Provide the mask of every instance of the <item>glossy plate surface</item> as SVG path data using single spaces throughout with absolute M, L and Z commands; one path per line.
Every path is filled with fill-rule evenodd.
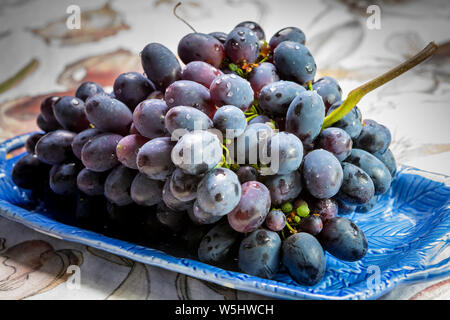
M 305 287 L 297 284 L 285 273 L 280 273 L 271 281 L 236 272 L 231 272 L 190 259 L 176 258 L 161 251 L 112 238 L 90 231 L 58 222 L 44 215 L 21 208 L 29 199 L 28 192 L 15 186 L 12 182 L 10 176 L 13 165 L 22 155 L 8 158 L 7 153 L 23 146 L 28 135 L 23 135 L 4 142 L 0 144 L 0 215 L 25 225 L 31 228 L 54 237 L 87 245 L 129 258 L 134 260 L 216 283 L 224 286 L 278 298 L 297 299 L 374 299 L 388 292 L 400 283 L 421 281 L 450 275 L 450 178 L 408 167 L 400 167 L 389 192 L 383 196 L 371 212 L 363 214 L 359 213 L 348 216 L 364 231 L 369 243 L 369 253 L 359 262 L 342 262 L 327 254 L 327 271 L 321 282 L 313 287 Z

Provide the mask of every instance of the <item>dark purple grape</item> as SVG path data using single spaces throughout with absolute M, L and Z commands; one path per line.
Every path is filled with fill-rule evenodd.
M 141 51 L 141 62 L 146 75 L 156 86 L 159 90 L 163 91 L 172 83 L 180 78 L 181 72 L 181 66 L 176 56 L 167 48 L 161 44 L 157 43 L 150 43 Z
M 300 43 L 289 41 L 283 41 L 278 45 L 274 51 L 274 63 L 277 69 L 278 73 L 282 79 L 296 82 L 302 85 L 304 85 L 310 81 L 313 81 L 316 73 L 316 64 L 313 57 L 307 48 Z
M 277 232 L 282 230 L 285 228 L 286 224 L 286 217 L 284 213 L 280 210 L 271 210 L 268 214 L 266 218 L 265 223 L 266 227 L 273 231 Z
M 302 285 L 312 286 L 320 282 L 325 272 L 326 266 L 326 261 L 324 252 L 320 244 L 315 237 L 308 233 L 300 232 L 290 236 L 283 242 L 282 249 L 282 263 L 287 269 L 293 280 Z
M 363 123 L 362 129 L 360 134 L 354 141 L 355 148 L 363 149 L 371 153 L 384 153 L 388 148 L 391 142 L 391 134 L 388 128 L 380 124 L 373 120 L 365 119 Z
M 312 145 L 314 140 L 319 134 L 321 131 L 325 114 L 325 108 L 321 97 L 316 93 L 312 91 L 306 91 L 299 94 L 291 103 L 286 115 L 286 131 L 295 134 L 303 143 L 306 150 L 312 149 Z
M 55 118 L 53 109 L 54 105 L 60 98 L 59 96 L 52 96 L 45 98 L 42 102 L 40 108 L 41 114 L 45 122 L 53 123 L 57 122 L 56 118 Z
M 343 174 L 343 182 L 338 194 L 337 197 L 347 203 L 360 205 L 368 202 L 374 195 L 375 190 L 374 185 L 371 179 L 367 173 L 360 168 L 350 163 L 342 162 Z
M 343 171 L 340 163 L 334 155 L 327 151 L 322 149 L 318 149 L 312 151 L 305 156 L 303 163 L 302 171 L 306 189 L 310 192 L 311 195 L 319 199 L 324 199 L 333 197 L 339 190 L 342 184 L 343 178 Z
M 185 211 L 192 207 L 193 203 L 193 201 L 181 201 L 174 196 L 170 190 L 170 179 L 167 179 L 163 187 L 162 195 L 162 199 L 165 205 L 170 209 L 177 212 L 184 211 Z
M 119 100 L 110 98 L 109 96 L 100 94 L 89 98 L 86 103 L 86 112 L 88 120 L 98 129 L 107 132 L 117 133 L 123 135 L 128 134 L 132 119 L 132 114 L 129 108 Z
M 325 223 L 322 231 L 319 236 L 320 243 L 321 243 L 325 250 L 338 259 L 346 261 L 357 261 L 363 258 L 367 252 L 368 248 L 368 242 L 362 230 L 355 225 L 351 220 L 343 217 L 335 217 Z
M 49 121 L 45 120 L 42 114 L 39 114 L 36 121 L 38 127 L 42 130 L 47 133 L 50 132 L 60 129 L 63 129 L 61 125 L 56 120 Z
M 188 80 L 179 80 L 171 84 L 166 90 L 165 96 L 165 100 L 169 109 L 173 107 L 180 106 L 187 106 L 195 108 L 203 112 L 207 115 L 212 118 L 215 111 L 215 108 L 210 96 L 209 90 L 202 85 L 196 82 Z
M 249 82 L 246 80 L 234 74 L 224 74 L 224 75 L 216 77 L 211 84 L 210 89 L 210 93 L 212 101 L 213 100 L 217 107 L 221 107 L 225 105 L 233 105 L 239 108 L 245 112 L 252 104 L 254 100 L 254 93 Z
M 319 234 L 321 231 L 323 227 L 323 222 L 319 215 L 309 215 L 308 217 L 302 218 L 298 226 L 299 231 L 308 233 L 315 236 Z
M 48 177 L 50 166 L 46 164 L 39 160 L 37 156 L 33 154 L 26 154 L 17 161 L 14 165 L 11 175 L 12 180 L 15 184 L 21 188 L 28 189 L 32 189 L 36 188 L 41 187 L 46 184 Z
M 129 168 L 137 170 L 138 169 L 137 165 L 137 161 L 136 161 L 139 150 L 145 143 L 149 141 L 149 139 L 138 134 L 129 135 L 122 138 L 117 145 L 116 150 L 117 157 L 119 161 L 123 165 Z
M 132 112 L 138 104 L 142 101 L 146 99 L 152 92 L 156 90 L 155 85 L 151 81 L 141 74 L 136 72 L 130 72 L 126 73 L 123 73 L 116 78 L 113 87 L 115 98 L 121 101 L 129 107 Z
M 183 63 L 187 64 L 193 61 L 202 61 L 207 63 L 217 68 L 221 65 L 225 57 L 225 52 L 224 45 L 219 41 L 211 35 L 200 33 L 189 33 L 181 39 L 178 45 L 178 54 Z
M 226 33 L 222 32 L 212 32 L 208 34 L 212 36 L 215 38 L 220 42 L 223 44 L 225 44 L 227 36 L 229 36 Z
M 236 173 L 241 184 L 242 184 L 249 181 L 257 181 L 259 176 L 258 170 L 256 168 L 249 166 L 241 166 Z
M 80 132 L 88 128 L 90 124 L 85 112 L 86 108 L 84 102 L 77 98 L 70 96 L 65 96 L 61 98 L 54 104 L 53 109 L 55 117 L 64 129 L 74 132 Z
M 248 120 L 248 125 L 259 123 L 264 124 L 271 123 L 271 118 L 265 115 L 260 115 L 253 118 L 249 121 Z
M 191 175 L 184 173 L 181 169 L 177 168 L 175 170 L 170 178 L 170 190 L 172 195 L 179 200 L 185 202 L 191 201 L 195 199 L 197 195 L 197 188 L 202 177 L 197 175 Z
M 64 130 L 57 130 L 48 133 L 41 138 L 36 145 L 35 150 L 37 156 L 42 162 L 53 165 L 73 160 L 74 156 L 72 150 L 71 144 L 75 137 L 76 133 Z
M 302 141 L 293 134 L 286 132 L 279 132 L 272 136 L 268 142 L 267 151 L 268 161 L 270 161 L 270 168 L 266 168 L 266 174 L 274 174 L 283 175 L 295 171 L 299 168 L 303 158 L 303 146 Z M 259 160 L 264 163 L 263 159 Z
M 77 185 L 78 189 L 88 195 L 93 196 L 97 196 L 104 195 L 104 186 L 106 178 L 110 172 L 98 172 L 92 171 L 84 167 L 78 174 L 77 179 Z
M 237 27 L 228 34 L 225 44 L 225 50 L 226 54 L 231 61 L 237 64 L 240 64 L 244 62 L 249 63 L 255 62 L 259 55 L 260 50 L 260 46 L 258 37 L 255 32 L 250 29 L 246 27 Z
M 347 215 L 355 212 L 357 206 L 348 204 L 341 200 L 337 198 L 335 198 L 335 200 L 338 206 L 338 214 L 341 215 Z
M 261 89 L 258 95 L 258 99 L 260 107 L 267 113 L 270 115 L 279 116 L 285 116 L 288 109 L 291 103 L 297 95 L 307 90 L 304 87 L 294 82 L 290 81 L 277 81 L 268 84 Z
M 281 42 L 286 41 L 291 41 L 299 43 L 303 45 L 305 44 L 305 40 L 306 40 L 305 34 L 301 30 L 296 27 L 287 27 L 280 30 L 272 36 L 272 37 L 269 42 L 270 47 L 273 51 Z
M 345 160 L 350 154 L 352 149 L 353 143 L 352 139 L 348 133 L 342 129 L 333 127 L 330 127 L 323 130 L 319 135 L 315 143 L 315 147 L 324 149 L 332 153 L 341 162 Z
M 164 180 L 172 173 L 175 168 L 174 164 L 170 160 L 171 153 L 175 143 L 171 141 L 170 137 L 158 137 L 149 141 L 140 148 L 137 157 L 137 166 L 139 171 L 151 179 L 160 180 Z
M 96 172 L 102 172 L 107 171 L 113 168 L 119 164 L 116 153 L 116 149 L 117 145 L 122 138 L 123 137 L 117 134 L 106 133 L 95 136 L 85 143 L 82 149 L 81 154 L 81 159 L 84 166 L 89 169 Z
M 326 112 L 327 112 L 330 107 L 335 103 L 341 101 L 342 95 L 342 91 L 339 85 L 336 80 L 330 77 L 324 77 L 317 80 L 313 85 L 313 89 L 321 96 L 324 103 Z
M 374 153 L 374 157 L 375 155 L 379 160 L 383 162 L 388 169 L 393 179 L 395 176 L 395 175 L 397 168 L 396 161 L 394 156 L 390 149 L 389 149 L 382 153 L 383 154 L 378 153 Z
M 278 272 L 281 256 L 281 240 L 278 234 L 275 232 L 263 229 L 253 231 L 250 235 L 243 239 L 240 245 L 238 259 L 238 265 L 240 270 L 244 273 L 263 278 L 270 279 Z
M 279 206 L 286 202 L 290 202 L 298 197 L 302 189 L 301 175 L 297 170 L 283 175 L 278 175 L 268 176 L 264 178 L 264 183 L 270 192 L 271 200 L 272 205 Z
M 141 135 L 146 137 L 150 139 L 163 136 L 167 133 L 164 122 L 165 116 L 168 110 L 167 104 L 164 100 L 152 99 L 142 101 L 135 109 L 133 115 L 133 122 L 137 130 Z
M 360 109 L 356 106 L 340 120 L 332 124 L 332 127 L 336 127 L 340 128 L 344 130 L 349 134 L 352 139 L 356 139 L 360 134 L 362 129 L 361 114 Z M 333 111 L 340 106 L 342 102 L 337 102 L 328 109 L 327 116 Z
M 35 154 L 35 147 L 37 143 L 44 135 L 45 134 L 37 133 L 28 137 L 28 138 L 25 143 L 25 147 L 27 152 L 30 154 Z
M 373 155 L 363 150 L 354 148 L 349 157 L 344 161 L 350 163 L 360 168 L 368 174 L 373 182 L 375 189 L 375 195 L 379 195 L 385 193 L 390 187 L 392 179 L 391 175 L 389 171 L 385 165 L 377 158 Z
M 196 175 L 202 174 L 207 172 L 214 168 L 222 159 L 222 147 L 220 142 L 216 135 L 207 131 L 192 131 L 194 132 L 189 132 L 183 135 L 172 150 L 171 157 L 173 163 L 187 174 Z M 165 163 L 168 161 L 164 158 Z
M 223 168 L 216 168 L 207 173 L 198 185 L 197 192 L 197 203 L 202 210 L 217 216 L 222 216 L 227 214 L 237 206 L 241 197 L 241 185 L 235 173 L 229 169 Z
M 252 70 L 249 75 L 248 79 L 256 96 L 260 91 L 260 90 L 268 84 L 279 81 L 280 79 L 275 67 L 272 63 L 267 62 L 263 62 L 257 67 Z
M 142 173 L 138 173 L 135 177 L 131 185 L 130 194 L 133 201 L 139 205 L 146 206 L 152 206 L 157 204 L 162 201 L 162 195 L 164 183 L 163 181 L 155 180 L 149 178 Z
M 169 133 L 173 133 L 179 129 L 184 129 L 187 131 L 202 130 L 206 130 L 212 128 L 213 124 L 212 120 L 203 112 L 193 107 L 185 106 L 177 106 L 170 109 L 167 113 L 165 117 L 165 126 Z
M 67 163 L 63 164 L 53 165 L 50 171 L 50 177 L 49 184 L 52 191 L 57 194 L 67 196 L 76 194 L 78 190 L 77 187 L 77 177 L 80 170 L 80 166 L 74 163 Z
M 94 128 L 91 128 L 84 130 L 77 134 L 73 140 L 71 146 L 72 146 L 72 150 L 75 156 L 79 159 L 81 159 L 81 151 L 83 147 L 89 140 L 98 135 L 102 133 L 103 132 L 99 130 Z
M 233 252 L 233 249 L 236 245 L 240 239 L 240 235 L 235 231 L 226 223 L 220 223 L 212 228 L 203 238 L 200 243 L 198 250 L 198 256 L 199 260 L 205 263 L 214 264 L 224 262 L 229 259 Z
M 214 215 L 203 210 L 199 206 L 197 201 L 195 201 L 193 206 L 187 210 L 189 218 L 195 223 L 195 224 L 200 225 L 212 224 L 218 221 L 223 217 L 221 216 Z
M 106 179 L 104 186 L 104 194 L 107 199 L 113 203 L 119 206 L 123 206 L 131 204 L 133 201 L 130 194 L 131 185 L 137 173 L 137 171 L 131 169 L 121 165 L 119 165 L 110 172 Z
M 97 83 L 95 82 L 89 81 L 83 83 L 78 87 L 76 91 L 75 96 L 83 101 L 85 101 L 89 98 L 97 94 L 101 94 L 105 93 L 103 88 Z
M 209 89 L 212 81 L 218 76 L 223 75 L 223 72 L 211 65 L 205 62 L 201 61 L 192 61 L 186 65 L 182 71 L 181 76 L 181 80 L 188 80 L 193 81 L 202 85 Z
M 248 28 L 255 33 L 258 39 L 262 41 L 265 40 L 265 35 L 264 31 L 261 26 L 257 23 L 252 21 L 244 21 L 235 26 L 235 28 L 240 27 L 244 27 Z
M 264 184 L 256 181 L 251 181 L 242 184 L 242 194 L 239 203 L 234 210 L 227 215 L 228 221 L 231 227 L 236 231 L 245 233 L 254 231 L 262 225 L 271 207 L 270 192 Z
M 375 196 L 366 203 L 362 205 L 357 206 L 355 210 L 356 211 L 360 213 L 366 213 L 371 211 L 376 205 L 378 201 L 379 197 L 380 196 Z
M 319 199 L 317 200 L 313 201 L 311 211 L 314 214 L 318 214 L 322 220 L 324 222 L 325 222 L 330 219 L 336 217 L 338 213 L 338 205 L 335 199 Z
M 235 106 L 229 105 L 225 105 L 218 109 L 214 115 L 213 119 L 214 127 L 222 132 L 224 138 L 229 139 L 233 139 L 239 136 L 244 132 L 247 125 L 246 117 L 243 111 Z

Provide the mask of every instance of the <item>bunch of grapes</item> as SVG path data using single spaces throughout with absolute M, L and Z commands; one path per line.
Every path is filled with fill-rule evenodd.
M 330 126 L 324 127 L 324 118 L 343 104 L 342 91 L 337 81 L 330 77 L 315 79 L 316 63 L 307 47 L 304 33 L 294 26 L 281 29 L 266 42 L 264 30 L 255 22 L 247 21 L 239 24 L 229 33 L 189 33 L 178 43 L 178 57 L 161 43 L 149 43 L 140 53 L 144 74 L 132 72 L 122 74 L 114 81 L 113 92 L 106 92 L 97 82 L 82 83 L 74 96 L 52 97 L 43 100 L 37 124 L 45 132 L 30 136 L 26 144 L 28 153 L 17 162 L 12 173 L 13 181 L 22 188 L 35 189 L 49 187 L 52 193 L 65 197 L 78 197 L 76 217 L 88 227 L 104 223 L 101 212 L 107 212 L 106 219 L 114 222 L 116 228 L 137 232 L 138 224 L 144 225 L 148 237 L 174 237 L 194 251 L 200 261 L 221 266 L 236 258 L 239 269 L 247 274 L 270 279 L 283 267 L 301 285 L 316 285 L 325 273 L 325 251 L 343 261 L 356 261 L 364 258 L 369 245 L 362 231 L 344 215 L 355 211 L 366 212 L 375 205 L 379 196 L 388 191 L 396 171 L 395 159 L 389 149 L 391 134 L 386 127 L 373 120 L 363 120 L 357 106 Z

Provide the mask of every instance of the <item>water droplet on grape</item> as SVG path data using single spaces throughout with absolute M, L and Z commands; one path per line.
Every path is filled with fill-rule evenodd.
M 230 91 L 227 93 L 227 97 L 232 97 L 233 95 L 232 91 Z
M 310 64 L 308 64 L 305 66 L 305 70 L 309 73 L 311 74 L 312 73 L 314 69 L 313 68 Z
M 237 34 L 240 36 L 242 36 L 246 33 L 242 31 L 238 31 Z
M 172 98 L 171 98 L 167 101 L 171 104 L 174 103 L 174 99 Z

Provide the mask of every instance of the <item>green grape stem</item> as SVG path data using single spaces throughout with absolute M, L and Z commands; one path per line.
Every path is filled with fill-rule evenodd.
M 438 47 L 434 42 L 430 42 L 424 49 L 406 61 L 372 80 L 350 91 L 344 102 L 327 116 L 325 117 L 322 129 L 325 129 L 341 119 L 356 106 L 357 103 L 368 93 L 399 76 L 427 59 L 435 53 Z

